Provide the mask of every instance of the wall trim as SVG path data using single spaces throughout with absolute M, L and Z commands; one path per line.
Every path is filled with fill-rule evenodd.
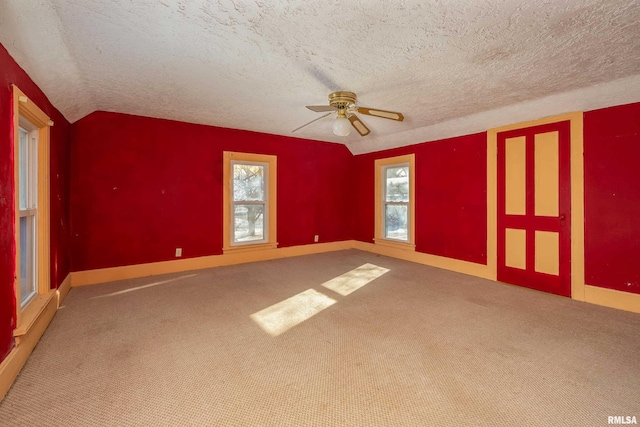
M 68 293 L 71 282 L 71 274 L 68 274 L 58 289 L 49 291 L 52 295 L 27 332 L 16 340 L 16 345 L 14 348 L 0 364 L 0 400 L 3 399 L 38 342 L 53 318 L 58 308 Z
M 401 249 L 358 241 L 353 241 L 353 248 L 395 258 L 461 273 L 492 280 L 494 280 L 491 276 L 491 270 L 489 266 L 456 259 L 439 256 L 405 249 Z
M 640 313 L 640 294 L 637 294 L 610 289 L 589 285 L 588 284 L 584 286 L 585 302 L 637 313 Z
M 462 273 L 493 280 L 490 268 L 486 265 L 403 249 L 352 240 L 305 245 L 241 253 L 227 253 L 218 255 L 117 267 L 71 272 L 71 287 L 75 287 L 115 281 L 209 268 L 282 258 L 351 249 L 356 249 Z
M 71 289 L 72 276 L 70 272 L 59 286 L 56 292 L 57 300 L 57 308 L 59 308 Z
M 71 274 L 71 287 L 81 286 L 127 279 L 144 277 L 177 272 L 196 270 L 229 265 L 291 257 L 349 249 L 353 247 L 352 241 L 340 241 L 336 242 L 320 243 L 288 247 L 236 253 L 225 253 L 221 255 L 217 255 L 141 264 L 73 272 Z

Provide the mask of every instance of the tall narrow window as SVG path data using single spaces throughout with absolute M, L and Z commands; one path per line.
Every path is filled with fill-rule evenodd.
M 232 161 L 233 179 L 232 183 L 233 187 L 232 193 L 233 197 L 232 203 L 233 221 L 232 231 L 233 235 L 232 244 L 239 244 L 264 242 L 268 240 L 268 227 L 264 227 L 268 222 L 268 179 L 268 163 Z
M 50 177 L 50 162 L 49 139 L 51 122 L 48 116 L 21 91 L 14 85 L 12 89 L 13 103 L 14 179 L 15 185 L 15 225 L 16 265 L 15 278 L 16 312 L 17 324 L 13 333 L 18 340 L 27 333 L 46 305 L 51 301 L 55 294 L 50 288 L 51 271 L 50 266 Z
M 37 170 L 38 160 L 37 151 L 38 147 L 37 140 L 38 133 L 36 127 L 21 116 L 19 120 L 20 125 L 18 129 L 19 134 L 18 143 L 18 184 L 17 188 L 19 223 L 18 221 L 20 280 L 20 307 L 24 308 L 37 294 L 37 276 L 36 272 L 37 258 L 37 245 L 38 191 Z
M 383 167 L 384 183 L 383 182 L 384 225 L 383 230 L 385 238 L 408 242 L 409 238 L 409 177 L 410 172 L 408 163 Z
M 414 226 L 415 222 L 414 215 L 414 155 L 407 155 L 390 158 L 376 160 L 375 164 L 376 170 L 376 225 L 375 240 L 376 244 L 383 244 L 405 249 L 414 249 Z
M 224 152 L 224 167 L 223 171 L 225 184 L 223 195 L 224 199 L 224 215 L 223 252 L 228 252 L 275 248 L 277 244 L 276 239 L 276 157 L 272 156 L 246 153 Z

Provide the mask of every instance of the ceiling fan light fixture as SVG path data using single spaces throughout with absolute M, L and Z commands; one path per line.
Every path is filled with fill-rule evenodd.
M 346 117 L 342 116 L 338 116 L 333 124 L 333 133 L 337 136 L 348 136 L 350 133 L 352 127 L 350 121 Z
M 337 111 L 337 117 L 333 124 L 332 128 L 335 135 L 344 137 L 349 135 L 352 127 L 357 131 L 360 136 L 366 136 L 370 134 L 368 127 L 357 117 L 355 113 L 360 113 L 371 116 L 399 121 L 403 121 L 404 117 L 402 113 L 397 112 L 356 106 L 357 95 L 352 92 L 340 91 L 329 94 L 329 105 L 319 105 L 307 106 L 308 109 L 315 112 L 327 112 L 326 114 L 307 123 L 293 130 L 295 132 L 300 129 Z

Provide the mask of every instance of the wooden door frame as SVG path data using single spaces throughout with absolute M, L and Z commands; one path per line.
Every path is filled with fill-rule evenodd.
M 571 298 L 581 301 L 585 301 L 584 246 L 584 176 L 583 153 L 583 112 L 574 112 L 491 129 L 487 130 L 487 261 L 493 280 L 497 280 L 497 181 L 498 161 L 497 157 L 498 147 L 497 133 L 564 121 L 570 121 L 570 159 L 571 193 Z

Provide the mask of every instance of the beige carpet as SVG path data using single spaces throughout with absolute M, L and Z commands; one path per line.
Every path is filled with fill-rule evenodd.
M 607 426 L 609 415 L 640 416 L 640 316 L 559 297 L 353 250 L 124 281 L 73 289 L 5 399 L 0 404 L 1 426 L 172 426 L 189 425 L 226 426 Z M 270 335 L 250 316 L 302 293 L 336 302 L 278 335 Z M 390 270 L 376 279 L 344 296 L 321 285 L 367 263 Z M 292 307 L 279 313 L 296 317 Z

